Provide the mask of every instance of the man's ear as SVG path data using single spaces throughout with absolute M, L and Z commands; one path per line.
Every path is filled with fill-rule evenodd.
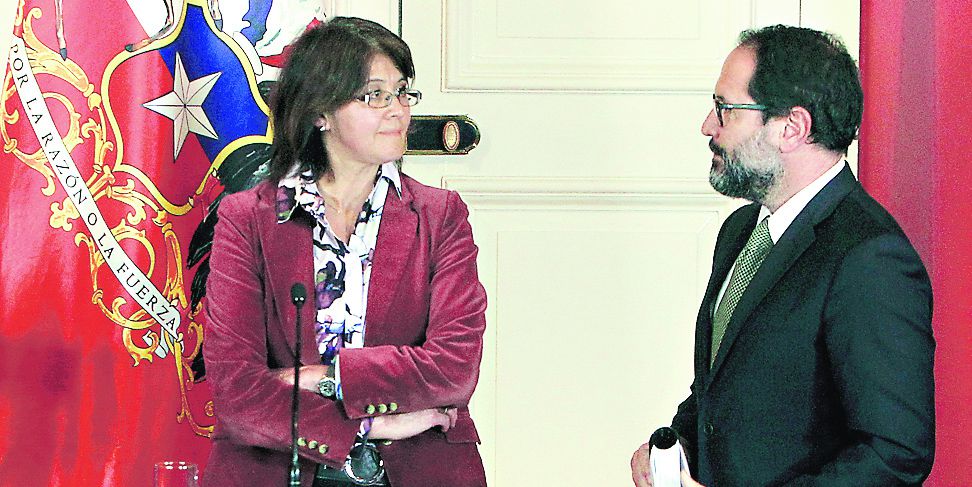
M 785 153 L 794 151 L 805 145 L 814 143 L 810 134 L 812 126 L 812 117 L 808 110 L 799 106 L 791 108 L 787 116 L 783 118 L 784 128 L 781 138 L 780 147 L 781 152 Z

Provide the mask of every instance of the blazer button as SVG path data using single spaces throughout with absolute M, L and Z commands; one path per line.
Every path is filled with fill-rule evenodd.
M 706 422 L 703 426 L 703 432 L 707 435 L 712 435 L 714 431 L 714 427 L 711 422 Z
M 389 411 L 394 412 L 398 409 L 398 404 L 394 402 L 391 402 L 389 405 Z
M 366 406 L 365 410 L 366 414 L 368 414 L 370 415 L 375 413 L 376 409 L 375 405 L 371 404 L 370 404 Z
M 318 452 L 322 455 L 324 455 L 328 452 L 329 448 L 326 444 L 321 444 L 318 448 Z
M 379 404 L 377 408 L 379 413 L 381 414 L 385 414 L 388 410 L 388 406 L 387 405 L 382 403 L 383 404 Z
M 299 437 L 297 441 L 297 444 L 300 446 L 307 446 L 307 442 L 305 438 L 303 437 Z
M 313 450 L 313 449 L 317 449 L 319 442 L 315 440 L 312 440 L 307 443 L 307 447 Z

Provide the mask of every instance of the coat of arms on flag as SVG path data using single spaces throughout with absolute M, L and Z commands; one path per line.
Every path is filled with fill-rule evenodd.
M 5 432 L 14 448 L 0 444 L 0 472 L 5 479 L 18 479 L 13 465 L 20 456 L 41 464 L 54 483 L 75 483 L 65 479 L 110 479 L 119 485 L 143 485 L 152 463 L 179 451 L 183 459 L 203 463 L 214 419 L 202 361 L 204 285 L 215 210 L 222 193 L 243 190 L 269 153 L 270 134 L 265 81 L 274 79 L 285 45 L 310 24 L 325 18 L 319 1 L 110 0 L 94 3 L 77 0 L 25 0 L 19 4 L 2 97 L 3 176 L 0 180 L 0 209 L 6 217 L 0 231 L 0 343 L 7 361 L 27 368 L 17 381 L 0 381 L 0 416 L 9 419 Z M 71 430 L 94 428 L 93 439 L 70 434 Z M 55 448 L 44 441 L 64 436 Z

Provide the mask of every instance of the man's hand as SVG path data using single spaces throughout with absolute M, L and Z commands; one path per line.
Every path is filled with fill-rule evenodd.
M 457 417 L 457 408 L 433 408 L 407 413 L 386 415 L 375 417 L 368 438 L 376 439 L 399 440 L 409 438 L 434 427 L 440 427 L 444 433 L 456 424 Z
M 631 459 L 632 479 L 636 487 L 653 487 L 650 469 L 649 459 L 650 449 L 649 443 L 645 443 L 638 448 L 633 454 Z
M 681 487 L 706 487 L 692 479 L 687 470 L 681 470 Z

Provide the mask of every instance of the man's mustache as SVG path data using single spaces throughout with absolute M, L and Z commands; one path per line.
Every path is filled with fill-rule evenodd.
M 713 139 L 710 139 L 709 144 L 708 144 L 711 151 L 716 155 L 720 156 L 724 160 L 726 160 L 728 155 L 726 150 L 721 147 L 715 143 Z

